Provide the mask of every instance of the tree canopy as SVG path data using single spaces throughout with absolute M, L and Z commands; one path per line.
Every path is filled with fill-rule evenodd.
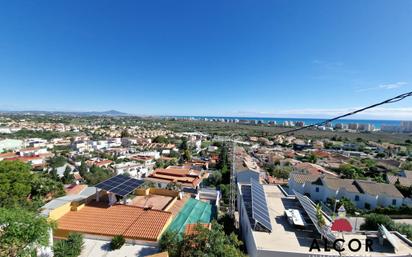
M 168 144 L 169 142 L 168 138 L 167 138 L 164 136 L 160 136 L 162 135 L 158 136 L 153 139 L 153 143 L 159 143 Z
M 55 168 L 61 167 L 65 165 L 67 161 L 63 156 L 56 156 L 52 158 L 47 162 L 49 163 L 50 167 Z
M 12 209 L 0 208 L 0 223 L 2 226 L 0 236 L 0 257 L 26 256 L 30 256 L 35 246 L 39 245 L 44 246 L 48 245 L 49 235 L 49 229 L 51 226 L 45 218 L 23 209 Z
M 41 205 L 47 197 L 52 195 L 57 196 L 61 195 L 63 192 L 63 184 L 53 180 L 44 175 L 36 173 L 32 173 L 30 170 L 30 166 L 18 161 L 0 161 L 0 207 L 22 207 L 26 208 L 35 201 L 39 201 Z
M 190 235 L 184 235 L 181 237 L 175 232 L 165 232 L 160 241 L 159 246 L 162 251 L 168 251 L 170 257 L 217 257 L 224 256 L 241 257 L 246 256 L 238 249 L 242 244 L 235 234 L 226 235 L 223 229 L 223 226 L 214 221 L 210 230 L 202 226 L 198 225 L 195 230 L 195 232 Z
M 107 169 L 95 166 L 90 167 L 90 171 L 85 173 L 86 174 L 82 175 L 89 185 L 95 185 L 113 176 L 113 172 Z
M 339 167 L 339 171 L 343 176 L 344 178 L 355 179 L 364 177 L 364 171 L 360 168 L 356 166 L 349 164 L 344 164 Z

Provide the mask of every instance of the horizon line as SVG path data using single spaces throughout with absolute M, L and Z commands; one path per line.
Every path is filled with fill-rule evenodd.
M 164 118 L 173 117 L 180 118 L 178 117 L 191 118 L 230 118 L 234 119 L 238 118 L 249 119 L 300 119 L 321 120 L 325 120 L 329 119 L 334 116 L 330 115 L 327 117 L 322 118 L 318 117 L 305 117 L 304 118 L 305 114 L 297 114 L 303 116 L 295 116 L 297 115 L 289 116 L 258 116 L 226 115 L 197 115 L 167 114 L 139 114 L 120 111 L 113 109 L 102 111 L 83 111 L 85 110 L 79 111 L 57 110 L 35 110 L 0 110 L 0 113 L 14 113 L 37 112 L 60 113 L 80 113 L 98 113 L 117 112 L 122 114 L 121 116 L 147 117 L 159 117 Z M 410 119 L 399 119 L 387 118 L 381 117 L 383 118 L 364 118 L 352 119 L 354 118 L 340 119 L 341 120 L 345 120 L 349 121 L 353 120 L 371 121 L 410 121 Z

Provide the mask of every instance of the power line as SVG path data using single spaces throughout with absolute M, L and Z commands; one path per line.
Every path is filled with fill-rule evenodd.
M 366 107 L 347 113 L 321 122 L 305 126 L 299 128 L 277 133 L 275 135 L 287 134 L 290 133 L 302 130 L 309 128 L 320 126 L 334 121 L 339 119 L 353 115 L 378 106 L 386 104 L 398 102 L 408 97 L 412 96 L 412 92 L 408 92 L 386 100 Z

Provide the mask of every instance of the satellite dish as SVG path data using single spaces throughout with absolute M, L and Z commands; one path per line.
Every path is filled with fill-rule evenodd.
M 345 210 L 344 205 L 340 205 L 342 206 L 338 209 L 338 215 L 340 218 L 344 218 L 346 215 L 346 208 Z
M 338 208 L 338 212 L 346 212 L 346 208 L 345 210 L 344 205 L 341 205 L 339 209 Z

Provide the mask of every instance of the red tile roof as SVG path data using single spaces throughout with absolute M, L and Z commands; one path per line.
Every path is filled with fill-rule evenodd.
M 19 160 L 23 162 L 28 162 L 34 160 L 38 160 L 42 159 L 43 161 L 43 158 L 39 156 L 17 156 L 15 157 L 9 158 L 5 158 L 5 160 Z
M 110 207 L 97 203 L 87 205 L 78 211 L 70 211 L 57 221 L 58 225 L 58 230 L 108 236 L 122 235 L 126 238 L 138 240 L 151 241 L 157 241 L 164 229 L 171 221 L 172 215 L 170 212 L 155 210 L 146 210 L 140 207 L 117 204 Z
M 194 187 L 195 187 L 200 183 L 202 179 L 201 176 L 201 172 L 197 171 L 191 169 L 191 167 L 185 166 L 171 166 L 165 169 L 157 169 L 148 177 L 157 180 L 164 180 L 172 182 L 172 181 L 175 182 L 188 185 Z
M 74 179 L 79 180 L 83 179 L 82 176 L 78 173 L 80 172 L 75 172 L 73 173 Z
M 103 160 L 101 161 L 95 162 L 94 164 L 99 167 L 102 166 L 107 165 L 112 163 L 112 161 L 110 160 Z
M 12 152 L 7 152 L 9 153 L 4 153 L 0 154 L 0 158 L 8 158 L 17 157 L 16 153 Z
M 40 147 L 29 147 L 31 148 L 26 148 L 19 150 L 19 152 L 23 152 L 34 151 L 41 149 Z
M 308 174 L 317 175 L 322 174 L 326 174 L 334 176 L 338 176 L 336 174 L 332 172 L 327 170 L 321 166 L 319 165 L 306 162 L 301 162 L 303 163 L 299 163 L 294 166 L 295 169 L 298 169 L 306 171 Z
M 155 173 L 168 175 L 175 176 L 186 176 L 190 174 L 190 167 L 185 167 L 181 166 L 183 167 L 169 167 L 165 169 L 157 169 L 156 168 Z
M 78 194 L 86 188 L 89 186 L 85 185 L 73 185 L 71 186 L 70 186 L 65 189 L 66 195 L 74 195 Z
M 194 235 L 198 233 L 197 229 L 196 229 L 198 225 L 199 225 L 205 228 L 209 229 L 211 228 L 211 224 L 210 223 L 206 223 L 204 224 L 187 224 L 185 228 L 185 235 Z

